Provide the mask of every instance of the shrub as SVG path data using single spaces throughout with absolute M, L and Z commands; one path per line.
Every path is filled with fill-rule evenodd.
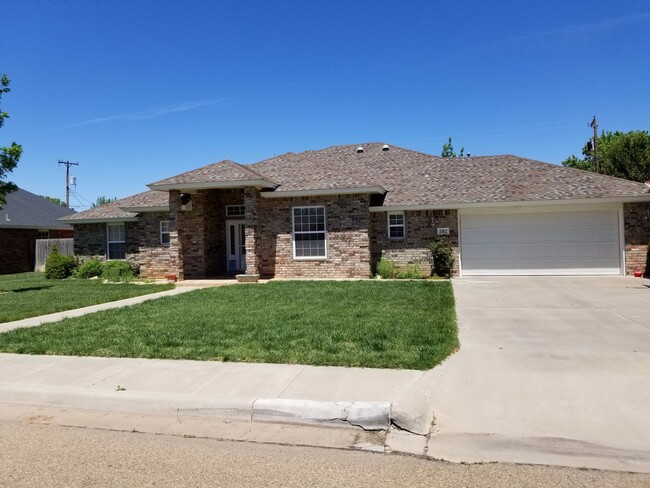
M 433 274 L 442 277 L 450 277 L 452 272 L 455 260 L 451 244 L 449 240 L 444 237 L 433 242 L 430 247 L 433 260 Z
M 80 278 L 86 279 L 101 276 L 103 271 L 104 266 L 102 262 L 96 259 L 90 259 L 82 264 L 78 267 L 75 273 L 75 277 Z
M 103 266 L 101 277 L 111 282 L 129 282 L 135 277 L 136 273 L 134 267 L 128 261 L 108 261 Z
M 385 258 L 381 258 L 378 262 L 376 266 L 376 274 L 385 279 L 395 278 L 396 274 L 396 267 L 394 262 Z
M 59 253 L 57 247 L 53 246 L 45 264 L 45 275 L 47 279 L 64 279 L 68 277 L 73 273 L 77 263 L 74 257 L 62 255 Z
M 420 266 L 417 264 L 409 264 L 405 270 L 402 270 L 397 273 L 397 278 L 402 279 L 422 279 L 422 274 Z

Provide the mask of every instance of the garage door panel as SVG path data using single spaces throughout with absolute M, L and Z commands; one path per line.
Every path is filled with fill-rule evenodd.
M 461 215 L 461 262 L 463 274 L 469 275 L 510 274 L 532 275 L 575 274 L 620 274 L 620 252 L 618 218 L 618 209 L 606 210 L 549 212 L 529 212 L 470 215 Z

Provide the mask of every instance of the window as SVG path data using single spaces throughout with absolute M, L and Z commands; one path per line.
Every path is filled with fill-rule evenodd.
M 405 239 L 405 221 L 403 213 L 388 213 L 388 237 L 391 239 Z
M 37 237 L 37 239 L 49 239 L 50 237 L 50 231 L 46 229 L 42 230 L 43 229 L 39 229 Z
M 241 217 L 245 216 L 245 205 L 227 205 L 226 208 L 226 216 L 229 217 Z
M 126 255 L 125 234 L 125 223 L 108 223 L 107 226 L 108 259 L 125 259 Z
M 169 221 L 161 221 L 160 224 L 160 244 L 168 246 L 170 243 L 170 232 Z
M 294 258 L 326 258 L 326 230 L 325 207 L 293 207 L 293 224 Z

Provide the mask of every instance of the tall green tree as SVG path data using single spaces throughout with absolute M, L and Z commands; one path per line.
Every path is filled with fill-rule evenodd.
M 457 155 L 454 150 L 452 142 L 452 137 L 449 137 L 448 141 L 447 143 L 443 145 L 441 156 L 444 158 L 445 157 L 458 157 L 456 156 L 462 157 L 465 155 L 464 152 L 464 147 L 462 147 L 459 154 Z
M 60 199 L 55 197 L 51 197 L 44 195 L 42 195 L 42 197 L 51 202 L 61 206 L 66 207 L 66 203 Z
M 5 181 L 9 173 L 13 171 L 17 165 L 22 153 L 22 146 L 13 141 L 10 146 L 0 146 L 0 207 L 6 203 L 5 195 L 16 190 L 17 186 L 11 182 Z M 4 73 L 0 78 L 0 99 L 4 93 L 10 92 L 10 80 Z M 0 108 L 0 128 L 4 125 L 5 119 L 9 118 L 9 114 Z
M 111 198 L 103 196 L 101 196 L 97 198 L 96 202 L 95 202 L 91 204 L 91 208 L 92 208 L 98 207 L 115 201 L 118 199 L 115 197 Z
M 603 131 L 598 140 L 598 150 L 599 172 L 603 174 L 640 182 L 650 180 L 650 135 L 649 131 L 611 132 Z M 588 141 L 582 148 L 582 158 L 573 155 L 561 162 L 565 166 L 595 172 L 595 165 L 592 141 Z

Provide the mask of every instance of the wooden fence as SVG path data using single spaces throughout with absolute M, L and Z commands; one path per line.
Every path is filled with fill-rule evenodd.
M 58 239 L 37 239 L 35 247 L 35 271 L 44 271 L 45 263 L 50 253 L 53 246 L 56 246 L 59 253 L 63 255 L 74 256 L 73 238 L 60 238 Z

